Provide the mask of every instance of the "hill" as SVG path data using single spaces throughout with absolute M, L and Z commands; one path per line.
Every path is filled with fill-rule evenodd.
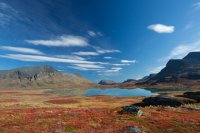
M 80 75 L 78 74 L 69 74 L 60 72 L 52 67 L 50 66 L 32 66 L 30 67 L 24 67 L 11 70 L 0 70 L 0 89 L 15 88 L 37 88 L 44 87 L 42 88 L 51 87 L 49 88 L 58 87 L 58 88 L 65 87 L 74 87 L 89 86 L 94 84 Z

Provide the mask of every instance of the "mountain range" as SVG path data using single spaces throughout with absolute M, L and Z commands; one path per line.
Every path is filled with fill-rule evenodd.
M 52 67 L 50 66 L 32 66 L 30 67 L 24 67 L 11 70 L 1 70 L 0 73 L 0 88 L 4 88 L 2 89 L 9 88 L 42 88 L 40 87 L 46 88 L 46 87 L 50 88 L 57 87 L 55 88 L 69 87 L 74 86 L 72 87 L 91 86 L 95 84 L 91 82 L 83 77 L 79 74 L 69 74 L 60 72 Z
M 136 87 L 141 86 L 159 86 L 186 87 L 199 87 L 200 85 L 200 52 L 190 52 L 189 54 L 182 59 L 173 59 L 169 60 L 165 67 L 158 73 L 156 74 L 150 74 L 150 75 L 138 80 L 130 79 L 125 81 L 121 83 L 119 83 L 119 86 L 128 87 L 132 87 L 132 86 Z

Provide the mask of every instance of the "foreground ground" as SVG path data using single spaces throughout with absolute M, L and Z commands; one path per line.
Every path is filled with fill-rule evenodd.
M 169 133 L 173 132 L 176 133 L 200 133 L 200 109 L 200 104 L 190 104 L 181 106 L 176 108 L 170 107 L 153 107 L 155 106 L 139 107 L 144 113 L 141 117 L 128 114 L 121 114 L 117 113 L 122 109 L 120 107 L 140 102 L 144 99 L 142 97 L 128 98 L 123 98 L 103 96 L 84 97 L 80 96 L 72 97 L 53 94 L 48 94 L 43 90 L 0 90 L 0 132 L 3 133 L 44 133 L 50 132 L 89 133 L 123 133 L 137 131 L 135 128 L 140 131 L 154 133 L 162 133 L 160 132 Z

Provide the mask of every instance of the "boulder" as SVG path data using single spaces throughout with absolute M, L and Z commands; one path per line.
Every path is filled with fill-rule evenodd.
M 142 112 L 138 107 L 134 106 L 124 106 L 126 107 L 122 107 L 122 113 L 126 113 L 131 114 L 138 116 L 141 116 L 143 114 L 143 110 Z

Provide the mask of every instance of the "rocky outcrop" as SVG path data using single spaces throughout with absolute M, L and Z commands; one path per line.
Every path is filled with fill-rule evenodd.
M 126 107 L 122 107 L 122 111 L 118 112 L 121 114 L 132 114 L 137 116 L 141 116 L 143 114 L 143 110 L 142 112 L 138 107 L 134 106 L 124 106 Z
M 154 97 L 151 97 L 145 98 L 142 102 L 134 104 L 132 105 L 135 106 L 143 106 L 141 107 L 148 106 L 167 106 L 176 107 L 180 106 L 184 104 L 195 103 L 196 101 L 191 99 L 183 98 L 174 97 L 168 96 L 158 96 Z

